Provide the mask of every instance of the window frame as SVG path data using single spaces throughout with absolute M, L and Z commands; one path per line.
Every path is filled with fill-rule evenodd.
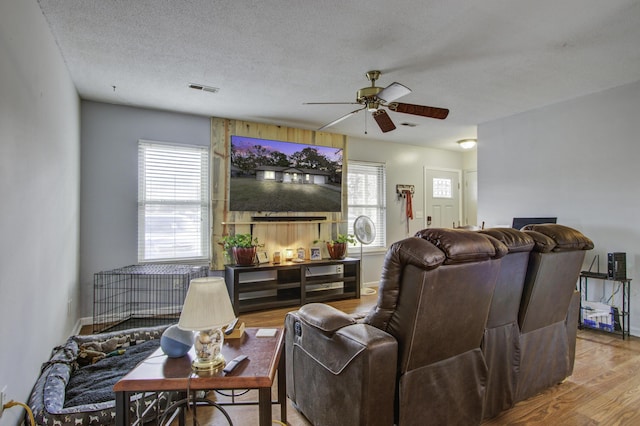
M 372 243 L 368 245 L 362 245 L 362 249 L 363 253 L 369 253 L 387 251 L 386 224 L 387 219 L 386 194 L 386 163 L 356 160 L 349 160 L 347 164 L 347 203 L 348 233 L 354 234 L 353 222 L 363 212 L 355 213 L 352 209 L 375 209 L 375 215 L 366 214 L 372 219 L 376 227 L 376 240 Z M 356 203 L 352 200 L 350 195 L 353 194 L 351 177 L 354 173 L 361 174 L 367 174 L 374 177 L 377 182 L 377 191 L 376 198 L 374 203 Z M 348 250 L 353 253 L 360 252 L 361 243 L 357 242 L 356 245 L 349 245 Z M 369 173 L 365 173 L 365 169 L 369 169 Z
M 138 195 L 137 212 L 138 216 L 137 235 L 137 250 L 138 264 L 158 263 L 206 264 L 210 261 L 211 215 L 210 196 L 211 162 L 209 145 L 194 145 L 139 139 L 138 144 Z M 196 239 L 180 239 L 180 231 L 174 230 L 184 228 L 184 221 L 174 218 L 166 222 L 172 230 L 174 244 L 181 241 L 196 247 L 199 255 L 181 255 L 176 251 L 160 257 L 150 255 L 150 247 L 147 243 L 148 231 L 147 224 L 153 216 L 148 210 L 154 205 L 159 213 L 164 208 L 168 212 L 166 215 L 186 218 L 195 216 L 200 222 L 199 226 L 188 226 L 188 232 L 197 234 Z M 165 185 L 157 179 L 160 166 L 167 167 L 167 175 L 173 178 L 173 188 L 169 185 Z M 185 180 L 177 181 L 180 186 L 176 188 L 175 182 L 180 176 L 184 176 Z M 174 163 L 169 160 L 170 154 L 177 154 Z M 155 194 L 148 188 L 156 182 Z M 162 194 L 166 194 L 170 197 L 173 190 L 173 198 L 164 199 Z M 188 198 L 191 192 L 197 194 L 196 198 Z M 155 162 L 150 162 L 149 156 L 156 156 Z M 163 153 L 167 156 L 162 158 L 163 165 L 158 160 Z M 184 155 L 184 161 L 178 157 Z M 186 165 L 194 167 L 193 169 L 184 166 Z M 199 176 L 198 181 L 192 178 Z M 181 213 L 180 207 L 185 207 Z M 161 217 L 166 214 L 160 213 Z

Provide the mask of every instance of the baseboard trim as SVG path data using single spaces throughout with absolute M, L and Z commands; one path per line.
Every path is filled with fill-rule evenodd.
M 88 325 L 92 325 L 93 321 L 92 317 L 80 317 L 76 322 L 72 330 L 71 335 L 76 335 L 80 334 L 80 332 L 83 326 Z

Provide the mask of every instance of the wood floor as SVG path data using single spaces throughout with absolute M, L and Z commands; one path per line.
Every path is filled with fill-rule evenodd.
M 562 383 L 538 395 L 520 403 L 497 417 L 483 423 L 483 425 L 581 425 L 640 425 L 640 339 L 633 337 L 623 341 L 621 337 L 590 330 L 578 330 L 575 365 L 573 374 Z
M 483 426 L 496 425 L 640 425 L 640 339 L 633 337 L 624 341 L 618 336 L 590 330 L 580 330 L 578 334 L 575 366 L 573 375 L 560 384 L 526 401 L 520 402 L 516 406 L 493 419 L 483 422 Z M 293 309 L 282 309 L 241 315 L 240 319 L 248 326 L 282 326 L 285 313 Z M 229 407 L 229 412 L 235 425 L 257 425 L 257 406 Z M 347 313 L 367 311 L 375 303 L 377 296 L 364 296 L 359 300 L 349 300 L 329 303 Z M 219 413 L 202 409 L 198 415 L 200 425 L 227 425 L 226 419 Z M 306 426 L 310 424 L 288 403 L 288 424 L 292 426 Z M 274 425 L 279 418 L 279 407 L 273 406 Z

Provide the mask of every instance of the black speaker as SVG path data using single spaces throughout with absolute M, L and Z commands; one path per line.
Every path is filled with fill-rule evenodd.
M 607 275 L 608 279 L 617 280 L 622 280 L 626 279 L 626 253 L 618 252 L 613 253 L 608 253 L 607 271 Z

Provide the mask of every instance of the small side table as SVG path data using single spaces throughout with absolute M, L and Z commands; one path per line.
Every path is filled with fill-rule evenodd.
M 131 394 L 142 392 L 217 390 L 222 389 L 258 389 L 259 425 L 264 426 L 272 425 L 272 403 L 271 391 L 277 371 L 278 385 L 278 398 L 276 402 L 281 406 L 281 421 L 286 424 L 286 380 L 285 357 L 283 353 L 284 330 L 278 327 L 275 337 L 256 337 L 257 328 L 246 328 L 243 338 L 224 341 L 222 352 L 228 362 L 240 354 L 248 355 L 248 360 L 244 361 L 227 376 L 222 372 L 199 374 L 191 370 L 191 361 L 196 357 L 193 349 L 183 358 L 168 358 L 159 348 L 114 385 L 116 396 L 116 426 L 131 425 L 130 412 Z
M 631 278 L 611 279 L 604 274 L 599 274 L 586 271 L 582 271 L 579 278 L 579 282 L 580 300 L 581 304 L 580 308 L 579 325 L 582 328 L 586 328 L 602 330 L 621 335 L 623 340 L 630 337 L 630 286 Z M 618 282 L 622 289 L 622 303 L 621 310 L 617 311 L 618 318 L 614 317 L 612 323 L 612 330 L 607 330 L 599 327 L 599 324 L 590 324 L 585 319 L 583 304 L 586 302 L 588 293 L 588 281 L 590 278 L 605 281 Z M 615 329 L 616 322 L 620 327 L 619 331 Z M 612 291 L 612 296 L 616 292 Z

